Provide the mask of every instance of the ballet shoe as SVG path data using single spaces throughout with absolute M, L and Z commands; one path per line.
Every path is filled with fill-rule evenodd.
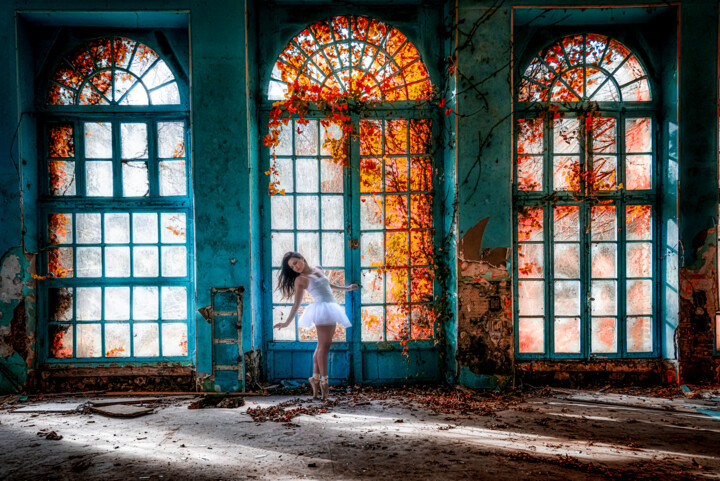
M 322 400 L 325 401 L 327 400 L 329 392 L 329 382 L 327 377 L 324 378 L 321 378 L 320 382 L 319 380 L 320 391 L 321 389 Z
M 317 399 L 318 397 L 318 392 L 320 388 L 320 379 L 319 379 L 315 377 L 311 377 L 308 379 L 313 392 L 313 399 Z

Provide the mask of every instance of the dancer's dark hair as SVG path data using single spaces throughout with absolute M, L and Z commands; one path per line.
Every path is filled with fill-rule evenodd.
M 284 254 L 281 264 L 281 268 L 278 277 L 278 284 L 277 288 L 284 298 L 291 298 L 295 292 L 294 284 L 296 279 L 300 274 L 294 271 L 289 265 L 290 259 L 295 258 L 305 260 L 301 253 L 290 251 Z

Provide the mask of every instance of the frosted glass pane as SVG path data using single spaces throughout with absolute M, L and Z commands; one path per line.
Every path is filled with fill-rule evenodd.
M 318 122 L 314 120 L 309 120 L 305 126 L 296 121 L 294 122 L 295 132 L 295 155 L 317 155 L 318 151 Z
M 652 337 L 652 317 L 628 317 L 626 322 L 627 324 L 627 352 L 652 352 L 653 348 Z
M 652 243 L 628 243 L 626 246 L 626 274 L 628 278 L 647 277 L 652 277 Z
M 274 229 L 290 230 L 294 228 L 294 217 L 293 196 L 273 195 L 271 198 L 271 228 Z
M 120 101 L 120 105 L 148 105 L 149 102 L 147 92 L 143 86 L 138 82 L 137 82 L 127 95 Z
M 383 306 L 365 306 L 361 308 L 361 340 L 366 342 L 383 340 L 384 320 Z
M 592 314 L 594 316 L 617 316 L 617 292 L 616 281 L 599 281 L 595 280 L 591 282 Z
M 161 196 L 185 196 L 187 191 L 186 182 L 185 161 L 159 161 L 159 192 Z
M 625 188 L 628 190 L 647 190 L 652 188 L 652 155 L 628 155 L 626 158 L 626 177 Z
M 517 189 L 523 191 L 541 191 L 543 188 L 543 181 L 544 175 L 543 171 L 544 163 L 544 158 L 541 156 L 517 156 Z
M 114 78 L 114 85 L 113 100 L 117 102 L 133 87 L 137 80 L 134 76 L 128 75 L 124 72 L 120 71 L 115 71 Z
M 122 174 L 123 196 L 128 197 L 137 197 L 149 195 L 148 167 L 146 162 L 122 162 Z
M 180 104 L 180 94 L 176 83 L 172 83 L 150 92 L 150 97 L 153 105 L 165 105 Z
M 177 244 L 186 242 L 186 213 L 177 212 L 175 213 L 161 213 L 161 243 L 172 243 Z
M 614 241 L 617 237 L 617 227 L 614 206 L 602 206 L 600 207 L 593 207 L 591 211 L 591 239 L 594 241 Z
M 372 232 L 368 233 L 362 233 L 360 241 L 361 249 L 361 266 L 366 267 L 382 266 L 384 262 L 384 236 L 382 232 Z
M 130 287 L 106 287 L 104 303 L 105 307 L 105 320 L 130 320 Z
M 565 154 L 578 153 L 580 148 L 579 143 L 579 119 L 567 118 L 569 119 L 555 119 L 554 121 L 553 150 L 555 154 Z
M 130 238 L 129 223 L 129 214 L 125 213 L 107 213 L 104 215 L 105 241 L 107 243 L 129 243 Z
M 173 158 L 180 158 L 185 157 L 184 122 L 160 122 L 157 124 L 158 140 L 158 157 L 162 159 Z
M 101 301 L 102 293 L 100 287 L 77 287 L 76 315 L 77 321 L 84 321 L 101 320 Z
M 317 159 L 302 158 L 296 160 L 296 172 L 297 192 L 310 193 L 314 193 L 318 192 L 318 163 Z
M 129 357 L 131 353 L 130 344 L 130 328 L 129 324 L 119 323 L 110 323 L 105 325 L 105 357 Z
M 187 288 L 183 286 L 164 286 L 162 289 L 162 295 L 161 299 L 162 307 L 162 320 L 183 320 L 187 319 Z
M 157 277 L 159 274 L 159 263 L 158 248 L 155 246 L 137 246 L 133 248 L 133 277 Z
M 298 196 L 296 200 L 297 210 L 297 229 L 302 230 L 315 230 L 319 229 L 319 218 L 318 197 L 314 196 Z
M 54 277 L 73 277 L 73 247 L 61 247 L 59 248 L 51 248 L 48 252 L 48 270 L 50 275 Z
M 293 173 L 293 160 L 288 158 L 277 158 L 275 163 L 277 170 L 277 174 L 273 173 L 271 176 L 271 182 L 277 182 L 277 189 L 280 191 L 285 191 L 286 193 L 290 193 L 294 192 Z
M 48 326 L 50 342 L 49 351 L 50 349 L 50 357 L 55 358 L 73 358 L 73 327 L 70 325 L 51 325 Z
M 289 325 L 283 328 L 273 328 L 273 340 L 278 341 L 296 341 L 295 328 L 295 318 L 289 324 Z M 287 321 L 287 316 L 291 308 L 289 305 L 285 307 L 273 307 L 273 325 Z
M 524 353 L 544 353 L 544 318 L 524 318 L 520 317 L 518 321 L 519 352 Z
M 533 241 L 543 241 L 543 209 L 538 207 L 527 207 L 521 209 L 518 213 L 518 239 L 520 242 Z
M 52 161 L 48 163 L 49 173 L 49 186 L 50 194 L 55 196 L 76 195 L 75 168 L 75 162 L 69 161 Z
M 293 155 L 292 142 L 292 132 L 293 134 L 292 124 L 282 126 L 278 138 L 279 142 L 275 149 L 275 155 Z
M 101 249 L 98 247 L 79 247 L 76 249 L 77 253 L 77 277 L 100 277 L 102 274 L 102 258 Z
M 524 280 L 518 283 L 518 310 L 520 316 L 529 315 L 536 315 L 540 316 L 544 315 L 544 281 L 528 281 Z
M 133 332 L 133 339 L 134 355 L 137 357 L 154 357 L 159 356 L 159 348 L 158 325 L 153 323 L 140 323 L 134 325 Z
M 133 320 L 158 320 L 158 288 L 154 286 L 135 286 L 133 289 Z
M 520 278 L 542 278 L 544 275 L 544 248 L 542 244 L 520 244 L 518 248 L 518 274 Z
M 579 353 L 581 344 L 580 341 L 580 318 L 556 318 L 554 325 L 554 351 L 557 353 Z
M 554 302 L 556 316 L 580 316 L 580 281 L 555 281 Z
M 579 206 L 556 206 L 553 210 L 554 227 L 553 238 L 556 241 L 579 241 Z
M 329 159 L 321 159 L 321 192 L 328 193 L 339 193 L 343 192 L 343 166 L 333 162 Z
M 183 277 L 187 275 L 187 250 L 185 246 L 161 246 L 162 266 L 162 277 Z
M 271 237 L 272 255 L 272 266 L 277 267 L 281 267 L 282 258 L 286 252 L 295 250 L 294 241 L 294 237 L 292 233 L 281 233 L 273 232 Z
M 130 251 L 129 247 L 105 247 L 105 275 L 108 277 L 130 277 Z
M 188 356 L 187 335 L 187 325 L 180 323 L 163 323 L 162 328 L 162 356 Z
M 334 267 L 344 267 L 344 233 L 322 233 L 322 261 L 321 265 L 325 268 Z
M 85 150 L 85 157 L 88 159 L 108 159 L 112 158 L 112 124 L 108 122 L 84 122 L 85 136 L 84 135 Z
M 593 158 L 593 168 L 594 176 L 592 184 L 594 189 L 602 191 L 613 190 L 617 188 L 617 156 L 598 156 Z
M 133 243 L 157 243 L 158 239 L 158 231 L 157 214 L 153 213 L 133 213 Z
M 297 233 L 297 251 L 302 254 L 310 266 L 316 266 L 320 264 L 319 248 L 320 242 L 319 235 L 316 233 Z
M 363 269 L 361 272 L 361 300 L 362 304 L 377 303 L 383 303 L 385 298 L 384 295 L 384 275 L 382 271 Z
M 101 242 L 101 214 L 84 214 L 78 213 L 76 216 L 76 242 L 79 244 L 96 244 Z
M 593 278 L 613 278 L 617 277 L 617 245 L 614 243 L 593 243 L 591 249 L 591 274 Z
M 81 324 L 77 326 L 77 338 L 76 342 L 77 352 L 77 357 L 82 358 L 88 358 L 101 357 L 102 353 L 101 326 L 98 324 Z
M 612 317 L 593 317 L 591 323 L 591 351 L 594 353 L 613 353 L 617 352 L 617 343 L 616 318 Z
M 48 292 L 49 316 L 51 321 L 72 321 L 73 315 L 74 292 L 73 288 L 49 288 Z
M 626 240 L 652 240 L 652 210 L 650 205 L 628 205 L 626 208 Z
M 579 244 L 575 243 L 570 244 L 555 244 L 553 257 L 554 261 L 554 270 L 555 278 L 570 278 L 574 279 L 579 278 L 580 274 L 579 265 Z
M 113 179 L 112 162 L 108 161 L 89 161 L 85 163 L 86 173 L 86 194 L 89 196 L 104 196 L 111 197 L 113 194 Z
M 384 227 L 383 216 L 383 196 L 379 195 L 375 196 L 361 196 L 360 212 L 361 220 L 361 230 L 367 230 L 381 229 Z
M 627 280 L 626 303 L 626 313 L 629 315 L 648 315 L 652 314 L 653 291 L 651 280 Z
M 555 190 L 566 191 L 570 190 L 575 191 L 580 191 L 580 164 L 578 156 L 554 156 L 553 161 L 553 187 Z
M 147 125 L 144 123 L 121 123 L 121 145 L 122 159 L 148 159 L 148 154 Z
M 625 120 L 625 151 L 628 153 L 647 153 L 652 152 L 652 122 L 650 118 L 634 118 Z
M 525 154 L 541 154 L 543 151 L 543 120 L 538 118 L 537 119 L 523 120 L 518 120 L 518 134 L 517 147 L 518 153 Z
M 321 197 L 322 223 L 322 228 L 326 230 L 334 229 L 343 230 L 345 217 L 344 216 L 344 205 L 342 196 L 333 196 L 325 195 Z
M 163 60 L 160 60 L 141 78 L 149 90 L 167 82 L 174 78 L 172 73 Z

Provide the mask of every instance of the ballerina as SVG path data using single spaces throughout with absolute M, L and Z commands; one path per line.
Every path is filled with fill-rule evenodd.
M 313 398 L 317 398 L 319 390 L 323 400 L 327 399 L 329 388 L 327 373 L 328 355 L 336 327 L 339 323 L 346 328 L 352 326 L 344 310 L 336 301 L 331 290 L 350 291 L 358 289 L 358 285 L 341 286 L 330 283 L 321 266 L 310 267 L 303 256 L 299 253 L 290 251 L 283 256 L 279 277 L 278 289 L 285 299 L 294 297 L 294 303 L 286 321 L 272 326 L 276 329 L 284 328 L 291 323 L 302 301 L 305 290 L 309 291 L 313 298 L 313 303 L 306 308 L 298 323 L 299 326 L 308 328 L 314 325 L 316 329 L 318 342 L 313 355 L 313 375 L 309 379 L 313 392 Z

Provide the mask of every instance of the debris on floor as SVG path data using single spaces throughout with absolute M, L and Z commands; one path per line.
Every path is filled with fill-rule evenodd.
M 242 397 L 230 396 L 206 395 L 192 402 L 188 405 L 188 409 L 222 408 L 227 408 L 234 409 L 242 406 L 246 403 Z
M 321 406 L 312 405 L 312 401 L 306 402 L 297 398 L 264 408 L 260 407 L 247 409 L 247 414 L 251 416 L 255 422 L 263 422 L 267 421 L 280 422 L 289 422 L 293 418 L 303 414 L 311 416 L 327 412 L 331 402 Z M 291 409 L 285 409 L 292 406 L 298 406 Z

